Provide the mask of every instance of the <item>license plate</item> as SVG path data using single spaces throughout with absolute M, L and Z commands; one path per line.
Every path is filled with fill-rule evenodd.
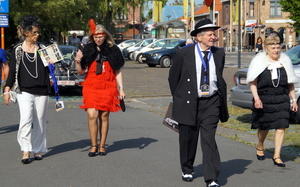
M 142 60 L 146 60 L 146 57 L 142 57 Z
M 57 84 L 60 85 L 69 85 L 74 86 L 75 85 L 75 81 L 57 81 Z
M 240 77 L 240 84 L 242 85 L 246 85 L 247 84 L 246 81 L 246 77 Z

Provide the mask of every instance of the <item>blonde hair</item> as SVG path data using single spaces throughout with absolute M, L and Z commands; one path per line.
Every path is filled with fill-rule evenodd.
M 109 47 L 112 47 L 115 43 L 113 38 L 111 34 L 105 29 L 103 25 L 99 24 L 96 25 L 95 33 L 104 33 L 106 35 L 105 38 L 106 41 L 109 45 Z M 88 41 L 94 42 L 93 36 L 92 32 L 89 36 Z
M 277 36 L 271 35 L 266 38 L 264 44 L 266 48 L 268 45 L 276 45 L 276 44 L 280 45 L 280 38 Z

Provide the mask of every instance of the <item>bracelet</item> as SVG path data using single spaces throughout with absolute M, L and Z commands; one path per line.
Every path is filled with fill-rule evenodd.
M 81 61 L 81 59 L 75 59 L 75 61 Z
M 119 88 L 124 88 L 124 86 L 119 86 Z
M 292 99 L 293 103 L 295 101 L 296 103 L 297 99 Z
M 256 99 L 255 101 L 254 99 L 254 103 L 258 101 L 260 101 L 260 99 Z
M 10 91 L 6 91 L 2 94 L 5 95 L 10 93 Z
M 78 65 L 80 62 L 79 60 L 75 60 L 75 61 Z

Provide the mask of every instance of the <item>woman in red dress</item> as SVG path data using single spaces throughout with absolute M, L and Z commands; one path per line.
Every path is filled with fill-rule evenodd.
M 79 50 L 76 55 L 76 69 L 79 74 L 87 73 L 86 74 L 82 92 L 83 94 L 83 103 L 80 107 L 87 111 L 88 119 L 88 124 L 92 147 L 91 148 L 88 155 L 91 157 L 98 155 L 103 156 L 107 154 L 105 147 L 109 126 L 109 116 L 110 112 L 116 112 L 120 110 L 120 100 L 125 98 L 123 87 L 121 68 L 124 64 L 125 61 L 119 49 L 115 44 L 111 34 L 101 25 L 95 25 L 94 21 L 90 19 L 90 28 L 91 34 L 89 37 L 89 43 L 85 45 L 84 49 L 81 51 Z M 97 141 L 98 131 L 100 135 L 100 144 L 98 145 Z

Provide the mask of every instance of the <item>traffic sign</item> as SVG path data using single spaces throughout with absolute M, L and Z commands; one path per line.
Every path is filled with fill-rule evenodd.
M 9 27 L 9 24 L 8 15 L 0 15 L 0 27 Z
M 9 13 L 9 0 L 0 0 L 0 13 Z

